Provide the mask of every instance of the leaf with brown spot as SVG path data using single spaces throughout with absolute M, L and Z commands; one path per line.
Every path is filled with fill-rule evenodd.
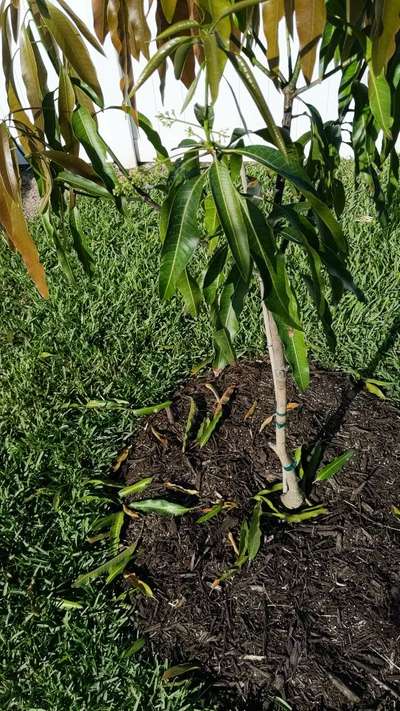
M 166 482 L 164 485 L 166 489 L 177 491 L 186 495 L 193 496 L 199 496 L 199 491 L 195 489 L 189 489 L 171 482 Z

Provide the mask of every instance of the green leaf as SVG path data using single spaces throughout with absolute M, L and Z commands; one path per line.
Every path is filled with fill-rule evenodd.
M 217 516 L 223 509 L 223 503 L 218 503 L 211 507 L 209 511 L 208 511 L 204 514 L 198 519 L 197 518 L 196 524 L 202 524 Z
M 156 36 L 156 40 L 163 40 L 173 36 L 181 33 L 187 30 L 195 29 L 200 27 L 200 23 L 195 20 L 182 20 L 171 25 L 166 29 Z
M 168 225 L 164 242 L 162 247 L 159 280 L 159 288 L 161 297 L 168 300 L 175 291 L 177 282 L 193 254 L 200 240 L 197 216 L 204 183 L 205 175 L 203 174 L 185 182 L 176 190 L 170 208 Z
M 367 380 L 365 383 L 365 389 L 372 394 L 385 401 L 386 397 L 382 390 L 375 384 Z
M 266 129 L 268 133 L 269 141 L 275 145 L 286 158 L 287 155 L 286 145 L 280 130 L 276 125 L 269 107 L 250 67 L 241 55 L 226 50 L 226 54 L 254 101 L 260 113 L 266 124 Z
M 218 46 L 216 34 L 203 34 L 203 45 L 205 58 L 207 79 L 210 90 L 212 102 L 215 103 L 218 97 L 220 84 L 226 62 L 226 57 L 223 51 Z
M 124 569 L 132 557 L 138 544 L 136 543 L 132 544 L 122 552 L 110 560 L 101 565 L 95 569 L 87 573 L 81 575 L 76 579 L 72 585 L 72 587 L 81 587 L 106 573 L 110 575 L 117 570 L 120 572 Z
M 231 179 L 228 168 L 222 163 L 215 160 L 209 172 L 211 189 L 221 225 L 222 225 L 234 258 L 242 279 L 247 284 L 249 283 L 251 271 L 251 258 L 247 234 L 247 229 L 242 207 L 242 200 Z
M 260 209 L 249 200 L 244 210 L 251 252 L 261 277 L 264 289 L 264 300 L 269 310 L 278 316 L 283 322 L 292 327 L 301 330 L 301 325 L 290 315 L 290 302 L 287 290 L 287 280 L 284 276 L 285 272 L 284 263 L 281 264 L 281 268 L 278 272 L 273 232 Z
M 199 665 L 189 664 L 181 664 L 183 665 L 178 665 L 171 667 L 165 671 L 162 677 L 163 682 L 167 682 L 177 677 L 199 669 Z
M 226 328 L 220 328 L 214 332 L 214 340 L 217 347 L 217 356 L 215 364 L 217 368 L 219 363 L 228 363 L 230 364 L 236 362 L 236 355 L 234 350 L 232 344 L 229 333 Z
M 318 506 L 303 510 L 299 513 L 295 514 L 285 514 L 285 520 L 289 523 L 299 523 L 303 521 L 308 520 L 328 513 L 328 510 L 323 506 Z
M 374 64 L 372 60 L 372 41 L 367 37 L 367 44 L 366 57 L 368 64 L 368 91 L 370 106 L 378 128 L 382 130 L 384 134 L 387 138 L 391 138 L 391 128 L 393 124 L 393 119 L 391 111 L 391 103 L 392 103 L 390 87 L 385 77 L 383 68 L 378 75 L 375 73 Z
M 157 514 L 163 516 L 181 516 L 192 511 L 192 508 L 189 508 L 177 503 L 172 502 L 162 499 L 149 499 L 141 501 L 133 502 L 129 504 L 129 508 L 144 513 Z
M 50 213 L 46 211 L 41 217 L 43 225 L 49 237 L 53 240 L 55 246 L 59 264 L 66 278 L 70 284 L 74 284 L 75 279 L 69 260 L 68 255 L 65 249 L 60 236 L 59 231 L 52 223 L 50 219 Z
M 153 481 L 154 477 L 148 477 L 140 480 L 128 486 L 123 488 L 117 493 L 120 498 L 125 498 L 125 497 L 140 493 L 146 489 Z
M 231 149 L 227 149 L 227 153 L 237 153 L 248 157 L 269 168 L 291 182 L 304 196 L 310 205 L 327 227 L 331 233 L 340 251 L 346 254 L 348 250 L 347 243 L 342 229 L 329 209 L 319 198 L 305 171 L 299 163 L 288 160 L 276 149 L 262 145 L 254 145 L 243 148 Z
M 216 296 L 223 272 L 228 253 L 228 249 L 226 245 L 223 245 L 217 249 L 211 258 L 203 281 L 203 293 L 206 303 L 210 305 L 215 301 Z
M 148 406 L 140 408 L 136 408 L 132 410 L 132 414 L 136 416 L 144 416 L 154 414 L 168 408 L 172 405 L 172 401 L 166 401 L 161 403 Z
M 139 638 L 131 645 L 122 654 L 123 658 L 129 658 L 137 653 L 142 650 L 145 645 L 145 639 L 143 638 Z
M 260 4 L 261 0 L 239 0 L 238 2 L 234 3 L 231 7 L 227 7 L 222 13 L 218 15 L 213 24 L 211 29 L 213 30 L 218 24 L 222 20 L 232 14 L 241 12 L 241 11 L 250 7 L 253 7 Z
M 184 435 L 183 440 L 182 451 L 184 452 L 186 449 L 191 431 L 197 414 L 197 406 L 195 400 L 190 396 L 190 406 L 188 416 L 185 427 Z
M 113 168 L 107 161 L 107 148 L 103 140 L 99 135 L 96 124 L 88 110 L 85 107 L 81 106 L 73 111 L 72 122 L 72 127 L 75 135 L 84 148 L 91 161 L 93 167 L 96 173 L 101 179 L 109 192 L 113 193 L 117 183 L 116 175 Z
M 69 171 L 62 171 L 57 175 L 56 182 L 61 183 L 65 183 L 75 190 L 86 194 L 92 197 L 109 199 L 113 199 L 108 190 L 102 185 L 95 183 L 95 182 Z
M 156 151 L 158 158 L 165 159 L 169 159 L 168 151 L 164 146 L 158 133 L 153 127 L 151 121 L 142 113 L 138 112 L 138 122 L 139 126 L 144 132 L 146 136 L 149 141 L 153 146 Z
M 280 337 L 283 343 L 286 358 L 291 368 L 296 383 L 301 391 L 306 390 L 309 385 L 310 379 L 310 374 L 307 353 L 307 348 L 305 340 L 304 332 L 287 326 L 279 317 L 276 317 L 276 322 Z M 286 273 L 283 275 L 284 265 L 284 258 L 281 254 L 277 263 L 279 272 L 286 283 L 286 289 L 289 296 L 290 310 L 290 314 L 296 322 L 299 318 L 298 307 L 295 295 L 290 287 Z
M 328 464 L 319 470 L 316 476 L 316 481 L 325 481 L 329 479 L 341 470 L 345 465 L 354 455 L 354 450 L 348 450 L 333 460 Z
M 138 90 L 164 62 L 178 47 L 187 42 L 187 37 L 177 37 L 171 39 L 163 45 L 147 63 L 141 75 L 129 95 L 133 96 Z
M 262 507 L 259 501 L 254 508 L 252 516 L 250 521 L 248 535 L 248 556 L 250 561 L 254 560 L 259 550 L 261 542 L 261 533 L 260 520 L 262 511 Z
M 85 271 L 89 276 L 93 276 L 95 262 L 94 258 L 89 248 L 81 225 L 79 209 L 76 205 L 75 207 L 69 209 L 69 222 L 73 240 L 73 244 L 78 256 Z
M 116 553 L 120 545 L 120 538 L 123 525 L 124 521 L 124 511 L 120 511 L 115 514 L 110 529 L 110 534 L 111 552 Z
M 184 301 L 186 312 L 195 318 L 200 312 L 202 301 L 202 293 L 199 285 L 197 281 L 186 268 L 177 281 L 176 287 L 182 296 Z

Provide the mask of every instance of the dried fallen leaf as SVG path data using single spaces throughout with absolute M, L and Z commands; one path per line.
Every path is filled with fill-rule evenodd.
M 220 587 L 221 579 L 216 579 L 212 582 L 211 587 L 212 589 L 216 589 Z
M 177 485 L 171 482 L 167 482 L 163 485 L 168 489 L 173 490 L 192 496 L 199 496 L 199 491 L 195 489 L 188 489 L 179 485 Z
M 115 473 L 116 472 L 120 469 L 122 463 L 125 462 L 128 457 L 129 453 L 129 447 L 126 447 L 119 453 L 113 465 L 112 464 L 112 469 Z
M 232 533 L 233 532 L 229 532 L 227 536 L 227 539 L 234 551 L 236 556 L 239 557 L 239 550 Z
M 132 510 L 125 505 L 123 505 L 123 510 L 125 514 L 134 519 L 139 519 L 140 517 L 140 515 L 136 512 Z
M 220 398 L 218 393 L 217 391 L 212 384 L 206 382 L 205 387 L 208 389 L 212 392 L 218 404 Z
M 160 443 L 163 447 L 166 450 L 168 446 L 168 442 L 167 438 L 162 435 L 152 426 L 151 427 L 151 431 L 152 433 Z
M 274 415 L 271 415 L 264 420 L 260 427 L 259 432 L 261 433 L 267 426 L 271 424 L 274 418 Z
M 292 402 L 291 402 L 287 404 L 287 411 L 291 411 L 296 409 L 300 407 L 300 403 Z
M 147 597 L 154 598 L 154 594 L 152 590 L 149 585 L 142 580 L 134 573 L 124 573 L 124 578 L 133 588 L 138 590 Z
M 257 400 L 255 400 L 251 406 L 246 412 L 244 416 L 244 419 L 245 421 L 250 418 L 253 417 L 254 414 L 257 406 Z

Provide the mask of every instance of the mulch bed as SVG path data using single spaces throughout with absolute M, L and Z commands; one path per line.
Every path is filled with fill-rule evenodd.
M 400 412 L 395 406 L 364 393 L 345 376 L 314 369 L 311 388 L 302 395 L 290 384 L 289 399 L 302 405 L 290 414 L 289 443 L 293 449 L 302 443 L 309 445 L 322 434 L 327 443 L 325 462 L 350 448 L 356 451 L 351 461 L 333 480 L 315 486 L 310 500 L 325 503 L 330 513 L 313 521 L 287 525 L 265 518 L 263 543 L 256 560 L 219 588 L 212 589 L 212 582 L 235 561 L 228 535 L 230 531 L 236 540 L 241 521 L 251 511 L 250 497 L 279 476 L 279 466 L 267 443 L 273 434 L 273 425 L 259 433 L 260 423 L 275 410 L 268 363 L 254 360 L 227 369 L 218 377 L 194 377 L 175 394 L 173 409 L 175 422 L 169 422 L 165 411 L 148 418 L 134 443 L 125 471 L 127 484 L 153 474 L 154 482 L 141 498 L 162 497 L 182 503 L 191 503 L 185 495 L 165 487 L 166 481 L 199 491 L 205 507 L 219 498 L 236 502 L 239 506 L 202 525 L 195 525 L 198 514 L 172 519 L 150 515 L 140 520 L 131 519 L 126 533 L 129 541 L 135 540 L 145 525 L 135 571 L 153 587 L 155 598 L 135 597 L 135 624 L 152 643 L 153 651 L 174 663 L 195 662 L 212 677 L 221 694 L 223 709 L 267 709 L 270 696 L 280 696 L 298 711 L 356 709 L 400 709 L 400 579 L 399 558 L 400 524 L 391 511 L 392 505 L 400 505 Z M 215 401 L 205 382 L 212 382 L 220 394 L 232 383 L 237 386 L 218 430 L 202 450 L 193 444 L 182 454 L 182 432 L 189 409 L 188 395 L 194 398 L 202 412 L 211 412 Z M 253 417 L 243 418 L 255 400 L 257 404 Z

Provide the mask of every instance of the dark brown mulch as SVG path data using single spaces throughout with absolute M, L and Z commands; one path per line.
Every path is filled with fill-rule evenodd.
M 156 479 L 144 497 L 166 497 L 182 503 L 184 496 L 165 488 L 166 481 L 200 491 L 202 503 L 215 502 L 219 497 L 237 502 L 239 506 L 204 525 L 195 525 L 197 514 L 175 519 L 147 516 L 137 561 L 139 574 L 153 587 L 155 598 L 137 598 L 135 623 L 150 640 L 156 653 L 176 663 L 196 660 L 223 689 L 223 708 L 269 708 L 265 700 L 272 694 L 286 699 L 297 711 L 353 709 L 400 709 L 400 580 L 399 559 L 400 523 L 391 512 L 391 505 L 400 503 L 400 410 L 353 387 L 346 377 L 317 369 L 313 374 L 311 390 L 301 395 L 290 385 L 290 399 L 302 405 L 290 414 L 289 445 L 310 444 L 322 431 L 329 441 L 325 461 L 352 447 L 355 456 L 337 477 L 314 488 L 312 500 L 326 503 L 330 513 L 322 518 L 299 524 L 283 525 L 265 518 L 263 546 L 256 560 L 219 589 L 212 589 L 211 583 L 234 562 L 234 554 L 226 535 L 231 532 L 237 541 L 239 524 L 249 511 L 249 498 L 278 475 L 277 462 L 267 443 L 273 432 L 272 425 L 260 434 L 259 425 L 274 409 L 269 367 L 265 362 L 249 362 L 228 369 L 218 378 L 192 378 L 174 398 L 175 424 L 170 424 L 164 411 L 148 419 L 133 446 L 126 477 L 128 483 L 152 474 Z M 221 426 L 203 450 L 193 445 L 182 455 L 182 429 L 187 417 L 189 394 L 203 411 L 212 409 L 213 396 L 204 383 L 212 381 L 220 394 L 230 384 L 238 385 Z M 127 533 L 129 541 L 136 539 L 144 522 L 131 519 Z M 244 415 L 256 399 L 258 404 L 254 416 L 244 420 Z

